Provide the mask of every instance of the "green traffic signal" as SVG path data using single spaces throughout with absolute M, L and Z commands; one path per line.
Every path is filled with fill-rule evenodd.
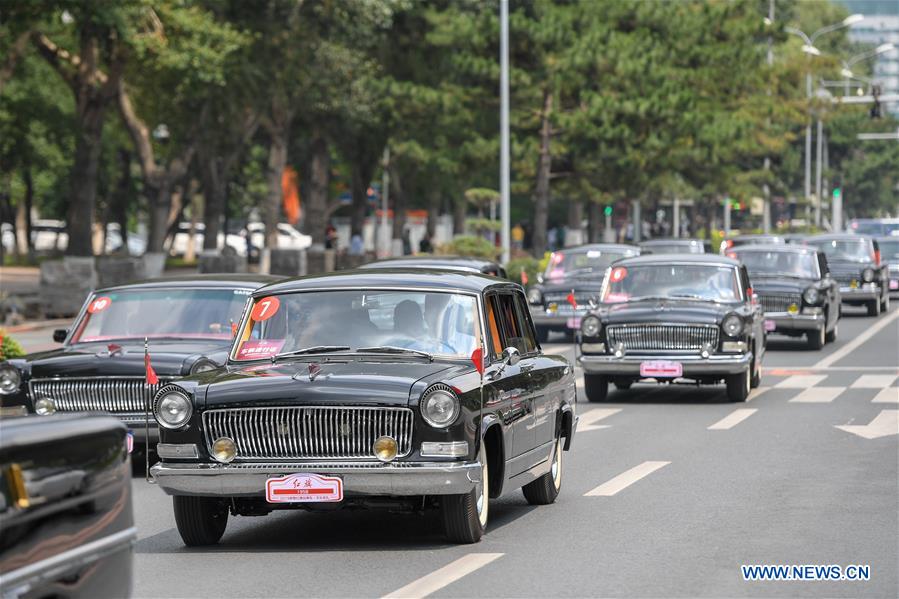
M 611 215 L 613 210 L 611 206 L 605 206 L 604 211 L 604 215 L 609 216 Z
M 839 199 L 841 196 L 841 189 L 839 188 L 834 188 L 832 194 L 834 199 Z

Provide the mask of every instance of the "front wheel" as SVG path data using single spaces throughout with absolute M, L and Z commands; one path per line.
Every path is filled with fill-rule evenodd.
M 585 389 L 587 397 L 590 402 L 601 402 L 605 401 L 608 393 L 609 380 L 607 376 L 596 374 L 585 374 L 584 373 Z
M 742 373 L 728 376 L 726 379 L 727 394 L 728 398 L 731 402 L 745 402 L 750 392 L 750 368 Z
M 838 332 L 838 324 L 834 324 L 834 326 L 832 330 L 826 334 L 825 338 L 827 343 L 832 343 L 837 340 Z
M 889 311 L 890 303 L 889 293 L 883 299 L 882 303 L 881 304 L 881 310 L 885 313 Z
M 752 370 L 752 374 L 750 378 L 750 388 L 754 389 L 759 387 L 761 383 L 761 366 L 757 365 L 753 362 Z
M 173 496 L 174 515 L 178 531 L 186 546 L 200 546 L 213 545 L 219 542 L 227 526 L 228 514 L 228 505 L 218 499 L 207 497 Z
M 870 301 L 867 305 L 867 316 L 879 316 L 881 311 L 881 305 L 880 301 L 875 299 Z
M 560 491 L 562 480 L 562 450 L 561 435 L 556 438 L 554 447 L 550 471 L 546 473 L 537 479 L 529 483 L 522 488 L 523 495 L 530 505 L 545 505 L 552 504 L 557 497 Z
M 537 339 L 539 343 L 544 344 L 548 342 L 549 334 L 549 329 L 545 327 L 536 326 Z
M 631 388 L 633 381 L 629 380 L 615 380 L 614 383 L 616 389 L 623 391 L 629 390 Z
M 820 350 L 824 346 L 826 337 L 825 328 L 823 327 L 815 331 L 809 331 L 807 334 L 807 344 L 809 349 L 814 350 Z
M 469 544 L 478 542 L 484 534 L 488 520 L 489 508 L 489 471 L 484 441 L 482 438 L 478 455 L 481 466 L 481 481 L 471 492 L 464 494 L 443 496 L 441 500 L 441 507 L 446 537 L 452 542 L 463 544 Z

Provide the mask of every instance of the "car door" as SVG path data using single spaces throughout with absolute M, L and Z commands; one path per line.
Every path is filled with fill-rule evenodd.
M 498 412 L 505 428 L 511 433 L 511 442 L 507 437 L 506 444 L 512 449 L 506 453 L 511 459 L 509 466 L 511 476 L 522 472 L 528 466 L 522 466 L 520 458 L 534 447 L 535 436 L 533 410 L 530 391 L 529 372 L 533 367 L 533 358 L 521 354 L 522 342 L 518 320 L 515 315 L 514 297 L 511 293 L 493 292 L 486 296 L 488 326 L 491 346 L 488 351 L 490 364 L 485 371 L 485 408 Z M 521 359 L 515 364 L 507 363 L 503 358 L 503 351 L 510 347 L 518 350 Z
M 555 438 L 555 415 L 557 400 L 554 394 L 558 376 L 557 368 L 553 368 L 544 360 L 537 343 L 535 328 L 531 320 L 525 297 L 522 292 L 514 292 L 514 301 L 522 339 L 519 349 L 522 355 L 522 363 L 526 362 L 531 406 L 534 419 L 534 446 L 539 447 L 551 443 Z

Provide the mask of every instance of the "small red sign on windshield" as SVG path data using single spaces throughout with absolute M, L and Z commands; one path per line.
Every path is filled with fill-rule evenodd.
M 272 357 L 280 352 L 285 342 L 285 339 L 273 339 L 269 340 L 246 340 L 238 351 L 237 360 L 247 360 Z
M 266 320 L 270 318 L 276 314 L 280 306 L 280 302 L 278 298 L 273 296 L 269 296 L 258 300 L 251 313 L 251 317 L 254 321 L 258 322 Z
M 112 302 L 111 298 L 104 296 L 95 299 L 91 302 L 87 309 L 88 313 L 92 314 L 100 312 L 104 310 L 110 306 Z
M 627 269 L 624 267 L 617 267 L 612 270 L 610 278 L 612 282 L 618 282 L 622 280 L 626 277 L 627 273 Z

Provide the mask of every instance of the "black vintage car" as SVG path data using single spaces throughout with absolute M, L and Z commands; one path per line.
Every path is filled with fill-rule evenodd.
M 869 316 L 876 316 L 889 309 L 889 272 L 886 264 L 882 263 L 878 242 L 872 238 L 853 234 L 831 234 L 811 236 L 807 240 L 807 244 L 816 247 L 826 255 L 831 275 L 839 283 L 842 303 L 848 305 L 861 305 L 866 307 Z
M 236 328 L 251 292 L 263 284 L 279 280 L 275 277 L 248 275 L 195 275 L 159 279 L 98 290 L 89 296 L 70 329 L 54 331 L 54 339 L 63 343 L 61 348 L 34 354 L 0 363 L 0 402 L 4 407 L 25 406 L 28 411 L 43 415 L 59 412 L 104 411 L 114 414 L 131 427 L 138 438 L 144 438 L 145 409 L 149 393 L 145 388 L 144 338 L 149 340 L 152 365 L 162 383 L 193 373 L 214 369 L 226 361 L 233 337 L 232 324 Z M 156 437 L 155 425 L 151 430 L 151 440 Z
M 665 383 L 685 378 L 699 383 L 712 384 L 725 380 L 730 401 L 745 401 L 751 388 L 760 384 L 762 358 L 765 350 L 762 310 L 752 301 L 749 277 L 745 267 L 733 259 L 712 255 L 682 255 L 644 256 L 622 260 L 611 267 L 605 279 L 598 306 L 581 320 L 582 337 L 580 362 L 584 370 L 585 390 L 590 401 L 605 401 L 610 381 L 620 389 L 627 389 L 634 381 L 650 379 Z
M 126 444 L 126 428 L 121 422 L 108 416 L 66 414 L 45 418 L 27 417 L 5 417 L 0 420 L 0 591 L 3 597 L 43 597 L 66 598 L 127 597 L 131 594 L 132 545 L 136 537 L 131 500 L 131 473 Z
M 742 262 L 748 270 L 754 292 L 757 296 L 764 312 L 766 332 L 795 336 L 807 336 L 809 349 L 821 349 L 826 342 L 836 341 L 841 308 L 839 285 L 830 275 L 826 258 L 823 253 L 811 246 L 783 245 L 742 246 L 730 251 L 728 255 Z
M 412 268 L 458 270 L 464 272 L 482 273 L 503 278 L 508 278 L 505 268 L 496 262 L 482 258 L 444 255 L 419 255 L 384 259 L 362 265 L 360 269 L 403 269 Z
M 641 242 L 639 246 L 641 250 L 641 254 L 702 254 L 707 252 L 706 247 L 706 242 L 699 239 L 677 238 L 659 238 Z
M 573 334 L 580 325 L 580 320 L 589 308 L 591 301 L 595 301 L 602 287 L 604 274 L 609 265 L 618 260 L 639 255 L 640 251 L 637 246 L 614 244 L 590 244 L 557 251 L 551 254 L 547 266 L 538 283 L 527 290 L 531 313 L 540 341 L 546 343 L 550 331 Z
M 899 294 L 899 236 L 891 236 L 876 238 L 878 243 L 881 255 L 881 261 L 887 265 L 888 271 L 889 281 L 888 285 L 890 294 Z
M 264 515 L 276 509 L 328 510 L 340 507 L 376 507 L 407 510 L 440 509 L 448 538 L 461 543 L 477 542 L 487 527 L 490 499 L 521 487 L 529 504 L 552 504 L 562 485 L 562 451 L 570 447 L 575 429 L 575 381 L 571 364 L 562 357 L 542 354 L 520 285 L 492 277 L 451 271 L 409 269 L 352 271 L 285 281 L 256 291 L 227 364 L 220 369 L 183 379 L 158 390 L 153 409 L 161 428 L 160 462 L 150 470 L 156 481 L 173 499 L 176 525 L 186 545 L 213 545 L 223 535 L 229 515 Z

